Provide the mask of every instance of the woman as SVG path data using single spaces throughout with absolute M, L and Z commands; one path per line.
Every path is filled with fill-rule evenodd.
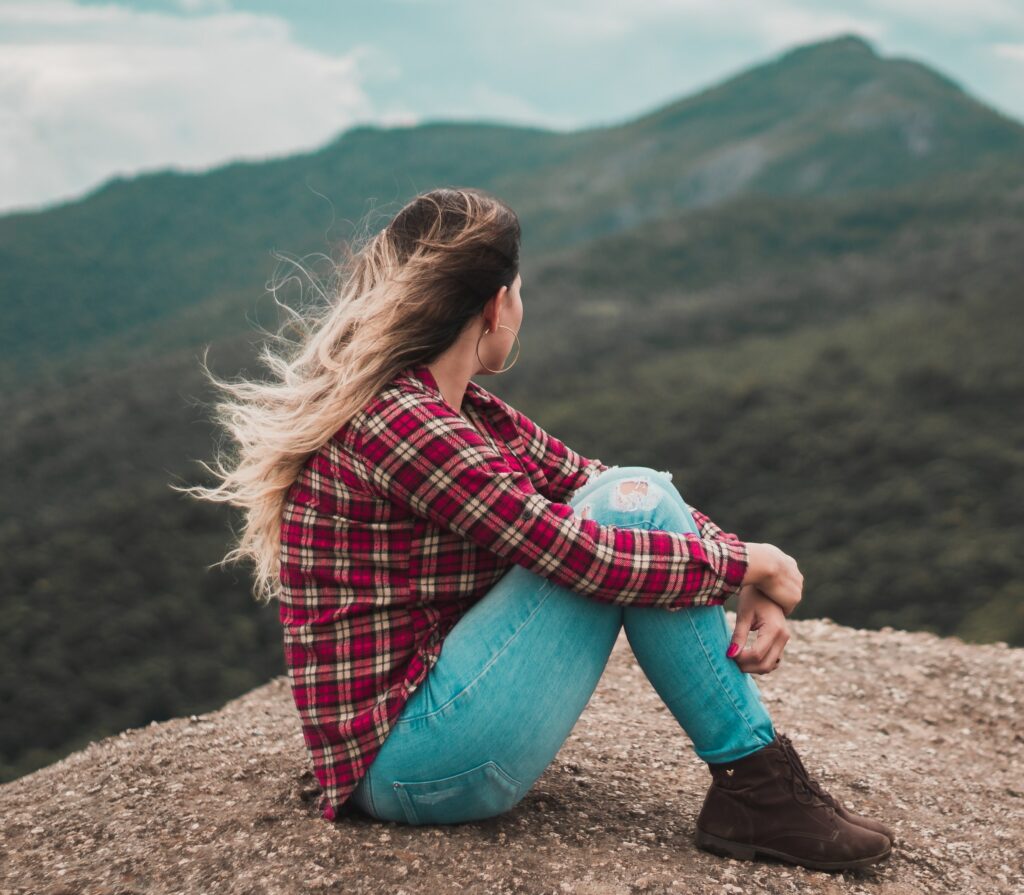
M 236 397 L 217 408 L 242 451 L 232 469 L 218 463 L 221 486 L 193 492 L 246 507 L 246 529 L 226 559 L 254 559 L 258 599 L 279 599 L 286 664 L 314 771 L 323 789 L 322 816 L 333 821 L 353 805 L 375 818 L 412 824 L 461 822 L 495 816 L 515 806 L 552 761 L 591 697 L 622 626 L 642 668 L 709 768 L 712 782 L 697 822 L 698 846 L 745 860 L 763 854 L 817 869 L 843 869 L 887 858 L 893 834 L 882 824 L 850 813 L 809 776 L 786 734 L 777 734 L 751 675 L 773 671 L 789 638 L 785 619 L 801 599 L 802 577 L 794 560 L 772 545 L 741 541 L 685 502 L 666 472 L 584 458 L 470 377 L 502 371 L 523 319 L 517 216 L 507 205 L 479 189 L 438 189 L 416 197 L 352 257 L 336 300 L 308 320 L 295 314 L 306 334 L 289 360 L 265 354 L 280 382 L 213 382 Z M 722 604 L 737 594 L 737 625 L 730 639 Z M 745 646 L 750 629 L 759 631 L 755 645 Z

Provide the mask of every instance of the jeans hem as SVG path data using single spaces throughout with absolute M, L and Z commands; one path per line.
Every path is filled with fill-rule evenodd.
M 703 761 L 707 763 L 719 764 L 732 762 L 748 756 L 768 745 L 773 742 L 775 737 L 773 728 L 773 734 L 772 738 L 766 741 L 760 742 L 755 746 L 747 749 L 741 753 L 733 752 L 712 753 L 698 756 Z

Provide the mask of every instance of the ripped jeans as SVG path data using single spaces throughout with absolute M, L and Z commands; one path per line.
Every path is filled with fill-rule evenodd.
M 699 606 L 671 612 L 657 607 L 635 607 L 597 602 L 515 565 L 456 623 L 445 639 L 440 656 L 422 684 L 412 694 L 367 773 L 349 798 L 359 809 L 378 819 L 412 824 L 455 823 L 493 817 L 513 807 L 525 795 L 559 751 L 593 693 L 622 627 L 641 668 L 704 762 L 724 762 L 738 759 L 773 741 L 776 732 L 752 676 L 725 655 L 731 636 L 722 606 Z M 689 508 L 671 481 L 671 474 L 643 466 L 611 467 L 592 477 L 568 501 L 579 514 L 606 524 L 683 532 L 698 531 Z

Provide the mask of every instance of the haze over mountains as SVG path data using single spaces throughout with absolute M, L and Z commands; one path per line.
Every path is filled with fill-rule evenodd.
M 326 260 L 370 208 L 379 227 L 413 194 L 442 184 L 482 186 L 510 202 L 523 219 L 524 319 L 521 360 L 509 374 L 479 380 L 588 456 L 671 469 L 683 497 L 747 540 L 774 542 L 799 560 L 806 597 L 798 614 L 872 629 L 886 625 L 1024 646 L 1024 576 L 1020 571 L 1024 494 L 1021 343 L 1024 221 L 1024 127 L 971 98 L 940 72 L 910 60 L 880 57 L 863 38 L 849 36 L 797 48 L 705 91 L 620 125 L 574 132 L 441 122 L 406 128 L 355 128 L 315 153 L 259 164 L 236 164 L 202 175 L 165 173 L 111 181 L 84 199 L 53 210 L 0 217 L 0 288 L 7 318 L 0 339 L 3 416 L 2 588 L 0 774 L 9 780 L 114 731 L 209 709 L 264 682 L 283 669 L 277 616 L 252 602 L 245 570 L 207 570 L 228 548 L 230 514 L 172 492 L 170 482 L 202 481 L 195 459 L 209 459 L 216 435 L 200 402 L 214 400 L 197 367 L 203 345 L 219 376 L 264 374 L 254 359 L 255 324 L 273 331 L 278 318 L 266 282 L 292 272 L 273 253 L 307 259 L 326 277 Z M 314 300 L 309 287 L 292 289 L 292 304 Z
M 912 195 L 928 195 L 935 180 L 953 185 L 967 173 L 1003 177 L 1003 164 L 1019 171 L 1024 152 L 1024 127 L 972 99 L 939 73 L 913 61 L 880 58 L 863 39 L 852 36 L 796 49 L 706 91 L 619 126 L 562 134 L 543 130 L 443 122 L 399 129 L 355 128 L 315 153 L 259 164 L 233 164 L 201 176 L 166 173 L 114 179 L 83 200 L 49 212 L 8 215 L 0 219 L 0 283 L 12 314 L 2 344 L 5 363 L 91 346 L 123 326 L 166 321 L 231 289 L 254 298 L 271 270 L 270 247 L 301 253 L 325 249 L 343 235 L 342 221 L 356 219 L 373 204 L 391 204 L 380 225 L 412 194 L 442 182 L 484 186 L 511 201 L 524 221 L 524 267 L 554 249 L 584 245 L 598 237 L 628 233 L 639 224 L 744 196 L 835 197 L 910 186 Z

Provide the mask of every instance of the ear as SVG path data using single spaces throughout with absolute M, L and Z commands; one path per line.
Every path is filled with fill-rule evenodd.
M 492 333 L 496 331 L 499 317 L 499 310 L 503 297 L 503 291 L 508 291 L 506 286 L 502 286 L 495 294 L 485 305 L 483 311 L 483 316 L 486 328 Z

